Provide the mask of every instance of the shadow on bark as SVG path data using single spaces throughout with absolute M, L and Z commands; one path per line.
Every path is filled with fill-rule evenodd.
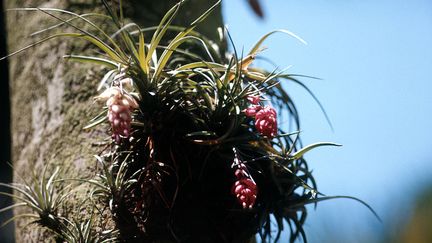
M 10 111 L 9 88 L 8 65 L 7 59 L 0 62 L 0 109 L 1 113 L 0 126 L 0 182 L 4 183 L 8 183 L 12 182 L 12 170 L 8 163 L 11 163 L 11 149 L 10 142 L 11 144 L 10 129 Z M 3 2 L 4 1 L 0 0 L 0 57 L 5 56 L 7 52 L 6 43 L 6 32 L 5 28 Z M 8 224 L 7 226 L 0 228 L 0 242 L 8 243 L 9 242 L 14 242 L 14 224 Z M 12 204 L 12 200 L 10 197 L 0 196 L 0 209 Z M 13 211 L 9 211 L 0 215 L 0 222 L 4 222 L 13 216 Z M 12 191 L 8 188 L 1 188 L 0 191 L 9 193 Z

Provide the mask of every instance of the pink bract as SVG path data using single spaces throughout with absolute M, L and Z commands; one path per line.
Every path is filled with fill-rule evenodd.
M 259 105 L 257 104 L 259 103 L 261 99 L 260 100 L 260 96 L 256 96 L 250 95 L 251 96 L 247 96 L 247 100 L 251 103 L 255 105 Z
M 270 106 L 265 106 L 257 112 L 256 111 L 255 118 L 255 126 L 258 132 L 264 135 L 269 137 L 273 137 L 277 135 L 277 115 L 275 109 Z
M 236 197 L 241 206 L 246 209 L 247 208 L 251 208 L 254 206 L 257 196 L 258 190 L 256 185 L 255 182 L 248 178 L 243 178 L 236 181 L 232 188 L 232 192 Z
M 258 111 L 260 111 L 262 108 L 262 106 L 258 105 L 253 105 L 244 110 L 245 115 L 249 117 L 254 117 Z

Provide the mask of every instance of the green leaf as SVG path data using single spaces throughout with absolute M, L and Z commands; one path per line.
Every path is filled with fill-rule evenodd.
M 84 17 L 98 17 L 106 19 L 112 19 L 108 16 L 103 14 L 95 13 L 89 13 L 78 15 L 72 12 L 66 11 L 66 13 L 70 13 L 75 16 L 57 24 L 50 26 L 40 30 L 34 32 L 29 35 L 31 36 L 35 36 L 54 29 L 58 28 L 67 23 L 72 21 L 81 19 L 85 21 L 88 21 L 88 19 Z M 97 25 L 96 25 L 91 22 L 90 21 L 90 25 L 95 25 L 98 29 Z M 26 10 L 24 9 L 15 9 L 18 10 Z
M 154 79 L 157 79 L 160 74 L 164 68 L 169 59 L 173 53 L 177 48 L 177 47 L 183 43 L 188 40 L 196 40 L 200 42 L 204 47 L 207 53 L 210 57 L 212 59 L 213 59 L 204 42 L 198 38 L 193 36 L 186 36 L 171 42 L 166 49 L 162 54 L 156 66 L 156 70 L 154 74 Z
M 132 54 L 131 58 L 133 58 L 135 62 L 139 63 L 139 56 L 138 51 L 136 48 L 134 39 L 132 37 L 128 31 L 126 31 L 127 29 L 131 27 L 135 27 L 138 30 L 140 30 L 140 28 L 137 24 L 133 23 L 130 23 L 120 28 L 113 36 L 114 36 L 120 33 L 121 37 L 125 44 L 125 46 L 130 53 Z
M 165 14 L 152 37 L 146 59 L 146 64 L 149 63 L 150 59 L 152 58 L 154 53 L 162 38 L 166 32 L 169 26 L 178 12 L 179 8 L 184 2 L 185 1 L 181 1 L 175 5 Z
M 89 129 L 102 123 L 107 119 L 107 116 L 105 115 L 91 123 L 87 125 L 82 129 L 86 130 Z
M 9 11 L 40 11 L 56 19 L 61 21 L 61 23 L 42 30 L 34 33 L 31 35 L 41 33 L 47 30 L 55 28 L 62 25 L 62 24 L 66 24 L 86 34 L 95 38 L 95 36 L 84 30 L 70 23 L 72 19 L 78 18 L 82 20 L 87 23 L 100 32 L 111 42 L 116 49 L 117 51 L 121 51 L 121 49 L 113 39 L 97 25 L 92 22 L 86 18 L 84 17 L 88 15 L 93 16 L 93 15 L 110 18 L 108 16 L 94 13 L 79 15 L 75 13 L 61 9 L 53 8 L 13 8 L 11 9 L 6 10 Z M 53 15 L 48 12 L 56 12 L 65 13 L 71 15 L 76 17 L 65 20 Z
M 301 133 L 301 131 L 293 131 L 295 132 L 287 133 L 279 134 L 273 138 L 289 137 L 294 135 L 298 136 L 297 135 Z
M 55 34 L 47 37 L 41 40 L 35 42 L 7 55 L 7 56 L 0 58 L 0 61 L 4 59 L 17 54 L 30 48 L 45 42 L 46 41 L 56 38 L 61 37 L 65 37 L 82 38 L 90 42 L 98 47 L 110 57 L 114 61 L 120 63 L 124 63 L 118 54 L 110 47 L 106 44 L 104 42 L 100 41 L 99 40 L 87 35 L 78 33 L 58 33 L 60 34 Z
M 114 69 L 107 72 L 101 80 L 97 88 L 97 91 L 100 91 L 108 81 L 111 77 L 112 76 L 118 72 L 119 68 L 116 69 Z
M 205 44 L 205 46 L 210 47 L 212 47 L 209 49 L 212 54 L 213 57 L 217 57 L 217 62 L 222 62 L 222 58 L 220 55 L 218 47 L 214 42 L 198 32 L 193 30 L 191 30 L 188 35 L 197 37 L 201 39 Z M 141 31 L 133 31 L 129 33 L 133 35 L 143 32 L 153 31 L 157 29 L 157 26 L 152 26 L 154 27 L 149 27 L 141 29 Z M 168 30 L 173 31 L 179 32 L 183 31 L 187 28 L 186 27 L 170 25 L 169 27 L 168 25 Z
M 61 36 L 58 34 L 56 34 L 42 39 L 38 41 L 32 43 L 24 47 L 5 56 L 0 58 L 0 61 L 12 56 L 13 56 L 22 52 L 28 49 L 43 43 L 51 39 L 56 38 Z
M 226 69 L 226 67 L 222 64 L 212 62 L 208 62 L 202 61 L 200 62 L 195 62 L 183 65 L 176 69 L 176 70 L 180 71 L 185 70 L 199 68 L 205 68 L 210 67 L 218 71 L 225 71 Z
M 119 69 L 117 68 L 121 65 L 120 64 L 106 59 L 97 57 L 89 56 L 74 55 L 70 54 L 72 55 L 65 55 L 62 57 L 69 60 L 76 61 L 86 63 L 86 62 L 96 64 L 105 66 L 111 69 Z
M 290 160 L 295 160 L 300 158 L 307 152 L 315 148 L 323 146 L 342 146 L 342 145 L 334 143 L 328 142 L 321 142 L 317 143 L 311 144 L 303 148 L 289 156 Z
M 113 59 L 113 61 L 120 63 L 124 63 L 124 62 L 121 58 L 110 46 L 103 42 L 91 36 L 85 35 L 86 34 L 74 33 L 63 33 L 59 34 L 56 35 L 60 36 L 69 37 L 81 38 L 86 40 L 90 42 L 96 46 L 104 52 L 111 58 Z
M 4 212 L 8 210 L 12 209 L 16 207 L 26 206 L 28 204 L 24 202 L 21 203 L 16 203 L 12 205 L 5 207 L 1 209 L 0 208 L 0 213 Z
M 221 0 L 218 0 L 216 3 L 200 16 L 194 21 L 192 22 L 188 28 L 182 31 L 173 39 L 169 45 L 167 50 L 163 54 L 160 63 L 158 63 L 156 71 L 154 75 L 154 78 L 158 78 L 160 73 L 164 67 L 165 64 L 176 48 L 176 47 L 181 44 L 177 42 L 182 42 L 181 40 L 186 36 L 201 22 L 220 4 Z M 168 28 L 165 28 L 165 32 L 166 30 Z
M 315 189 L 310 186 L 302 179 L 286 166 L 280 163 L 275 160 L 273 160 L 274 164 L 277 166 L 281 168 L 293 176 L 296 181 L 296 183 L 303 187 L 303 188 L 313 192 L 314 193 L 316 193 L 321 194 L 315 190 L 317 189 Z
M 139 54 L 138 61 L 139 59 L 139 64 L 141 68 L 144 72 L 145 74 L 149 74 L 149 70 L 148 63 L 146 63 L 146 59 L 145 48 L 146 48 L 145 46 L 144 35 L 142 31 L 140 31 L 139 38 Z
M 382 222 L 382 221 L 377 212 L 368 204 L 362 200 L 355 197 L 349 196 L 324 196 L 326 197 L 321 197 L 310 199 L 306 202 L 302 204 L 308 204 L 315 203 L 328 200 L 335 199 L 349 199 L 354 200 L 362 204 L 370 210 L 372 214 L 376 217 L 378 221 Z
M 0 225 L 0 228 L 5 226 L 11 222 L 18 218 L 24 217 L 31 218 L 39 218 L 39 216 L 35 214 L 20 214 L 18 215 L 17 215 L 7 220 Z
M 307 45 L 306 41 L 305 41 L 301 38 L 295 34 L 287 30 L 281 29 L 279 30 L 275 30 L 268 33 L 259 39 L 259 40 L 253 47 L 249 53 L 249 55 L 251 55 L 255 54 L 259 51 L 262 44 L 268 37 L 276 33 L 284 33 L 298 40 L 302 43 L 306 45 Z

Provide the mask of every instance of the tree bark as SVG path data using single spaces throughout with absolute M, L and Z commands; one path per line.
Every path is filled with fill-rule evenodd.
M 84 64 L 71 63 L 61 59 L 63 55 L 71 53 L 79 53 L 90 47 L 81 41 L 70 41 L 63 39 L 56 39 L 44 43 L 10 58 L 10 79 L 11 101 L 12 159 L 14 167 L 14 182 L 20 182 L 20 178 L 30 178 L 34 172 L 38 173 L 47 165 L 48 169 L 59 166 L 71 176 L 78 175 L 82 177 L 94 175 L 95 163 L 93 156 L 101 149 L 94 144 L 107 137 L 104 130 L 83 131 L 83 128 L 98 111 L 98 106 L 93 103 L 92 98 L 95 94 L 97 84 L 101 77 L 100 68 Z M 40 12 L 25 12 L 9 11 L 7 15 L 8 49 L 13 51 L 39 39 L 39 37 L 29 37 L 29 34 L 55 22 L 52 18 Z M 162 1 L 158 0 L 134 0 L 125 2 L 126 14 L 142 27 L 156 26 L 165 12 L 177 1 L 171 0 Z M 90 12 L 103 12 L 102 4 L 98 1 L 90 0 L 54 0 L 50 1 L 34 0 L 6 0 L 6 9 L 20 7 L 53 7 L 81 13 Z M 187 25 L 211 5 L 214 1 L 191 0 L 183 9 L 174 23 L 178 25 Z M 18 219 L 15 223 L 16 229 L 16 242 L 35 242 L 44 240 L 44 231 L 32 225 L 27 225 L 28 221 Z M 222 25 L 221 9 L 219 7 L 198 30 L 203 32 L 212 39 L 217 38 L 216 28 Z M 16 214 L 24 211 L 16 210 Z
M 0 110 L 2 114 L 0 121 L 0 182 L 5 183 L 10 183 L 12 179 L 12 169 L 9 164 L 11 160 L 11 149 L 10 144 L 11 140 L 10 129 L 10 110 L 8 74 L 8 64 L 7 60 L 0 61 Z M 3 1 L 0 1 L 0 34 L 0 56 L 6 56 L 7 52 L 6 47 L 6 35 L 4 19 Z M 8 224 L 7 226 L 0 228 L 0 242 L 9 243 L 14 242 L 14 234 L 13 236 L 14 229 L 13 224 Z M 12 204 L 12 199 L 7 197 L 1 196 L 0 199 L 0 208 L 6 207 Z M 0 222 L 4 222 L 13 216 L 11 211 L 0 214 Z M 2 187 L 0 188 L 0 192 L 11 193 L 11 189 Z

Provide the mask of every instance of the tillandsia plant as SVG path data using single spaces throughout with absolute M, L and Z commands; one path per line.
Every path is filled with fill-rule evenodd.
M 59 171 L 58 166 L 48 178 L 46 176 L 47 166 L 39 179 L 35 174 L 29 182 L 23 178 L 21 184 L 16 183 L 8 184 L 0 183 L 0 186 L 8 187 L 12 189 L 17 193 L 11 194 L 0 191 L 0 194 L 12 197 L 18 202 L 0 210 L 2 212 L 19 207 L 27 207 L 31 209 L 33 213 L 25 213 L 17 215 L 7 221 L 2 223 L 3 226 L 18 218 L 24 217 L 31 219 L 30 223 L 38 225 L 45 228 L 52 233 L 56 242 L 63 242 L 80 243 L 89 242 L 96 243 L 111 242 L 116 239 L 117 230 L 113 229 L 105 229 L 105 227 L 100 227 L 99 233 L 95 231 L 94 215 L 93 211 L 97 211 L 95 207 L 91 206 L 90 216 L 83 220 L 79 221 L 76 219 L 69 217 L 69 212 L 64 206 L 73 193 L 73 184 L 65 185 L 65 180 L 58 179 Z M 85 209 L 80 206 L 80 211 Z
M 101 168 L 96 177 L 90 179 L 74 178 L 94 186 L 87 202 L 108 208 L 114 226 L 109 237 L 103 239 L 124 242 L 247 242 L 258 233 L 263 242 L 278 240 L 286 222 L 291 231 L 290 239 L 291 243 L 301 236 L 306 241 L 303 225 L 306 219 L 306 205 L 337 197 L 327 197 L 317 191 L 316 183 L 303 156 L 309 150 L 322 146 L 339 146 L 338 144 L 325 142 L 301 147 L 297 108 L 280 82 L 287 80 L 308 88 L 298 79 L 302 75 L 292 75 L 276 69 L 270 71 L 254 66 L 254 61 L 262 50 L 262 43 L 274 33 L 282 32 L 305 42 L 287 30 L 273 31 L 263 36 L 248 53 L 239 55 L 233 45 L 233 53 L 225 53 L 223 47 L 230 39 L 226 31 L 220 31 L 220 40 L 210 40 L 194 30 L 212 11 L 220 1 L 186 27 L 173 26 L 172 22 L 185 1 L 180 1 L 167 12 L 158 26 L 144 29 L 132 22 L 126 23 L 123 14 L 121 0 L 119 9 L 102 0 L 108 14 L 77 14 L 64 10 L 48 8 L 28 8 L 20 10 L 43 12 L 60 22 L 40 31 L 39 35 L 68 26 L 77 31 L 70 33 L 56 33 L 16 52 L 12 55 L 50 39 L 60 37 L 85 39 L 98 48 L 98 55 L 65 55 L 66 60 L 95 63 L 104 67 L 104 76 L 95 86 L 99 94 L 93 98 L 100 104 L 101 113 L 92 119 L 86 129 L 108 124 L 109 145 L 96 156 Z M 66 234 L 99 236 L 103 233 L 96 227 L 91 229 L 94 215 L 84 223 L 64 218 L 58 219 L 60 229 L 52 229 L 57 235 Z M 90 20 L 92 15 L 104 18 L 117 30 L 109 34 Z M 291 118 L 293 131 L 284 131 L 278 124 L 278 116 L 283 114 Z M 18 197 L 19 205 L 31 206 L 42 217 L 39 208 L 32 206 L 30 199 Z M 14 185 L 13 188 L 27 196 L 28 192 Z M 66 19 L 57 14 L 70 15 Z M 56 213 L 49 211 L 49 215 L 56 217 Z M 63 237 L 65 241 L 76 242 Z

